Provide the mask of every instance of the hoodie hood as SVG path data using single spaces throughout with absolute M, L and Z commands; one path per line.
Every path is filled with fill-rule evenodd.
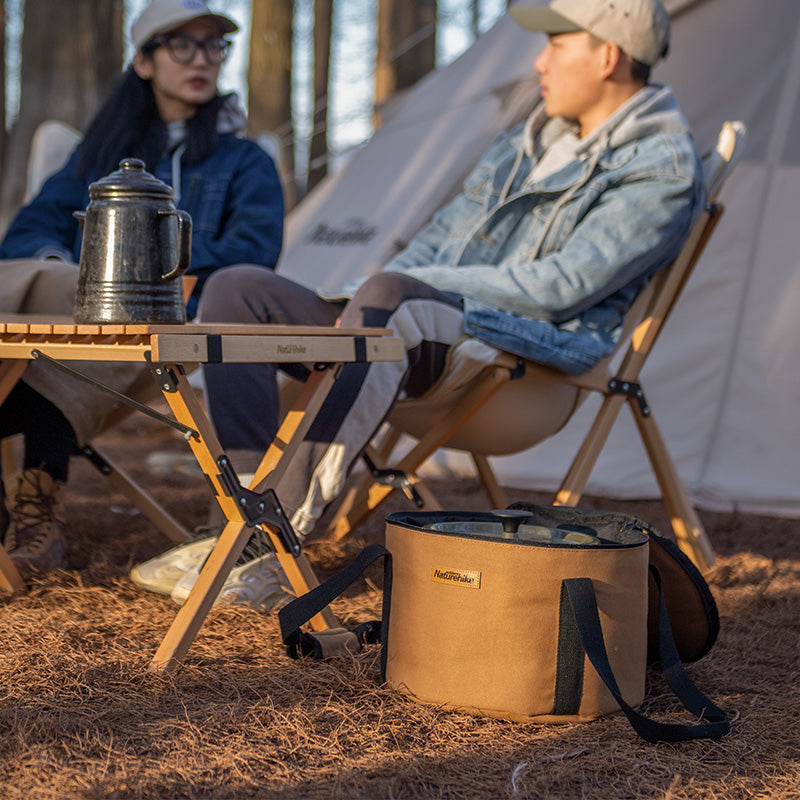
M 637 92 L 598 127 L 578 143 L 573 156 L 586 164 L 580 178 L 563 192 L 555 204 L 533 251 L 533 256 L 537 258 L 550 228 L 560 211 L 591 177 L 596 167 L 606 153 L 657 134 L 683 134 L 691 138 L 691 131 L 679 107 L 670 87 L 660 84 L 649 84 Z M 543 103 L 539 103 L 524 124 L 522 140 L 518 149 L 514 167 L 501 196 L 506 199 L 515 175 L 519 169 L 525 155 L 536 161 L 550 145 L 567 132 L 577 133 L 577 124 L 560 117 L 548 118 Z
M 641 89 L 611 115 L 608 119 L 581 142 L 577 150 L 577 155 L 589 155 L 608 147 L 615 149 L 627 144 L 656 134 L 679 133 L 691 135 L 689 126 L 680 109 L 671 88 L 661 84 L 649 84 Z M 576 124 L 559 117 L 549 118 L 545 113 L 544 104 L 540 103 L 532 112 L 525 123 L 522 144 L 526 155 L 531 156 L 545 149 L 566 131 L 577 131 Z
M 238 136 L 244 136 L 247 120 L 245 111 L 236 93 L 225 95 L 217 116 L 217 131 L 221 134 L 227 134 L 232 133 Z M 167 123 L 168 135 L 168 148 L 171 153 L 182 142 L 186 134 L 186 120 Z
M 245 111 L 236 93 L 232 93 L 227 95 L 217 117 L 217 129 L 220 134 L 232 133 L 244 137 L 247 119 Z
M 232 93 L 225 96 L 217 116 L 217 131 L 221 134 L 233 134 L 240 137 L 244 136 L 247 119 L 244 109 L 236 93 Z M 181 121 L 168 124 L 169 147 L 171 163 L 171 178 L 173 190 L 173 202 L 178 205 L 181 195 L 181 158 L 186 148 L 184 140 L 186 131 L 186 121 Z

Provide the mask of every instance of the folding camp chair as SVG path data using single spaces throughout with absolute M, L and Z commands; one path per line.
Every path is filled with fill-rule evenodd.
M 668 317 L 724 210 L 716 198 L 740 151 L 745 131 L 743 123 L 725 122 L 712 152 L 704 158 L 704 173 L 709 201 L 676 259 L 654 276 L 628 313 L 617 352 L 583 375 L 571 376 L 499 351 L 493 362 L 453 406 L 438 409 L 416 399 L 400 401 L 392 412 L 381 442 L 366 449 L 365 458 L 368 469 L 366 477 L 346 494 L 327 531 L 337 540 L 347 535 L 396 489 L 400 489 L 421 508 L 442 508 L 416 473 L 425 460 L 440 447 L 467 451 L 472 457 L 480 479 L 494 507 L 504 507 L 509 503 L 488 462 L 489 456 L 520 452 L 558 432 L 592 391 L 603 395 L 602 405 L 553 502 L 576 506 L 623 403 L 630 406 L 670 516 L 676 541 L 702 570 L 714 564 L 714 552 L 702 525 L 687 496 L 646 399 L 639 374 Z M 393 464 L 389 459 L 402 434 L 409 434 L 418 440 L 414 447 Z

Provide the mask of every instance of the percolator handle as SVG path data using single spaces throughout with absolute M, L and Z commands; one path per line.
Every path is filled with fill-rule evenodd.
M 176 267 L 161 276 L 163 281 L 168 281 L 176 278 L 184 274 L 189 269 L 191 254 L 191 236 L 192 222 L 191 217 L 187 212 L 177 209 L 169 209 L 165 210 L 159 210 L 159 214 L 166 216 L 174 216 L 177 218 L 178 230 L 178 254 Z

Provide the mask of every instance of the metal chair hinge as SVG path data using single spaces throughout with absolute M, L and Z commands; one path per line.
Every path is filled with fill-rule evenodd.
M 635 382 L 623 381 L 616 378 L 609 379 L 608 387 L 610 394 L 621 394 L 637 401 L 642 415 L 646 417 L 650 415 L 650 409 L 640 384 Z
M 510 371 L 510 380 L 515 380 L 521 378 L 525 375 L 526 368 L 525 361 L 522 357 L 518 357 L 516 367 Z
M 112 469 L 109 463 L 93 448 L 88 444 L 77 447 L 76 454 L 85 458 L 102 474 L 106 476 L 112 474 Z
M 406 473 L 401 470 L 382 468 L 378 468 L 365 452 L 362 457 L 370 473 L 376 482 L 382 485 L 402 490 L 406 497 L 410 500 L 419 508 L 424 507 L 424 500 L 409 479 Z

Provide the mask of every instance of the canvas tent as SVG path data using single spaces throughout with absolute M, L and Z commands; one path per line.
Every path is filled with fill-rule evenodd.
M 790 0 L 726 0 L 666 0 L 674 21 L 671 56 L 654 70 L 654 80 L 672 84 L 702 148 L 711 145 L 724 119 L 743 119 L 749 131 L 743 158 L 722 195 L 727 211 L 645 370 L 647 393 L 683 481 L 700 507 L 800 516 L 800 426 L 793 417 L 800 407 L 800 222 L 800 3 Z M 506 15 L 454 64 L 432 74 L 412 88 L 388 121 L 342 170 L 330 176 L 289 216 L 285 251 L 278 270 L 310 285 L 335 289 L 354 276 L 376 271 L 452 193 L 498 131 L 524 116 L 536 99 L 536 82 L 531 65 L 545 38 L 522 30 Z M 612 497 L 653 497 L 659 495 L 629 414 L 622 413 L 586 490 Z M 588 403 L 561 433 L 527 452 L 493 461 L 504 485 L 555 489 L 576 450 L 595 406 Z

